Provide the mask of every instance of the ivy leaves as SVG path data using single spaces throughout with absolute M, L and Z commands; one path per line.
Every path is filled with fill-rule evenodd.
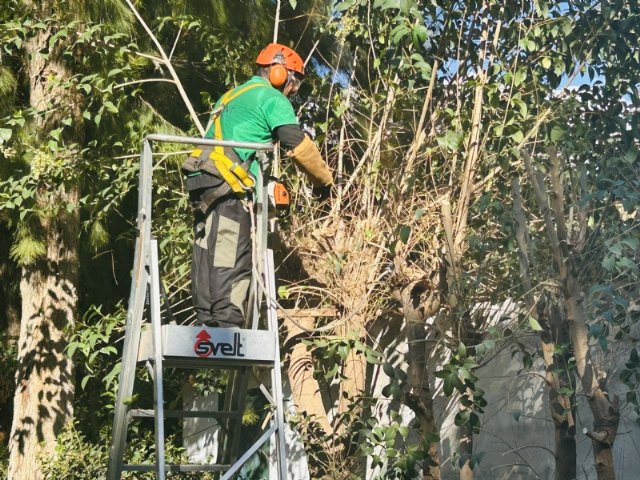
M 479 379 L 473 372 L 478 366 L 474 356 L 472 356 L 463 343 L 459 343 L 457 349 L 451 352 L 451 358 L 448 363 L 444 364 L 441 370 L 435 371 L 435 376 L 443 380 L 443 392 L 449 397 L 456 393 L 460 396 L 460 404 L 464 407 L 457 412 L 454 421 L 456 426 L 469 425 L 474 433 L 479 433 L 481 424 L 479 414 L 484 412 L 487 403 L 484 398 L 485 392 L 478 384 Z

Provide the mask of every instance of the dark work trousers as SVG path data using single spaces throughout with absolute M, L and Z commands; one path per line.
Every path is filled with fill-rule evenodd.
M 194 226 L 194 239 L 192 261 L 192 295 L 198 323 L 210 326 L 231 327 L 243 327 L 245 323 L 248 297 L 252 272 L 251 225 L 250 215 L 245 209 L 240 199 L 232 195 L 218 200 L 209 208 L 206 214 L 196 210 Z

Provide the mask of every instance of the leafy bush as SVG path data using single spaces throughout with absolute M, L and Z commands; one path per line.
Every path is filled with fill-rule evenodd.
M 107 429 L 103 433 L 99 441 L 95 443 L 88 441 L 78 429 L 78 425 L 68 424 L 58 436 L 56 447 L 53 455 L 41 458 L 42 471 L 44 480 L 93 480 L 106 478 L 106 473 L 109 457 L 110 438 Z M 125 462 L 137 464 L 152 464 L 155 460 L 155 453 L 153 432 L 149 431 L 142 437 L 138 437 L 134 434 L 125 457 Z M 183 449 L 174 446 L 176 442 L 171 438 L 167 438 L 165 454 L 167 463 L 187 463 Z M 213 480 L 213 474 L 205 472 L 170 474 L 166 476 L 188 480 Z M 155 479 L 155 473 L 124 472 L 122 477 L 126 479 L 145 480 Z M 4 472 L 0 467 L 0 475 Z
M 64 479 L 83 480 L 93 480 L 106 477 L 106 469 L 108 461 L 108 448 L 106 443 L 92 444 L 86 440 L 73 424 L 68 424 L 58 437 L 55 452 L 51 457 L 41 459 L 43 478 L 47 480 L 60 480 Z

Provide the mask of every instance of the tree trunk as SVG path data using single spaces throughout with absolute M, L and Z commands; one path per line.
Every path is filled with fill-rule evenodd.
M 594 430 L 586 433 L 593 441 L 595 466 L 598 480 L 615 480 L 615 472 L 612 448 L 617 434 L 620 414 L 617 396 L 610 400 L 606 388 L 605 378 L 599 373 L 604 370 L 596 364 L 590 351 L 586 318 L 580 298 L 581 292 L 575 265 L 575 256 L 581 253 L 570 251 L 571 239 L 569 238 L 565 215 L 562 159 L 555 148 L 550 148 L 548 152 L 551 165 L 550 174 L 551 191 L 547 193 L 542 177 L 534 169 L 530 156 L 523 150 L 523 160 L 539 205 L 542 211 L 554 261 L 561 284 L 562 294 L 567 313 L 567 318 L 576 365 L 576 372 L 586 396 L 594 418 Z
M 538 320 L 543 327 L 541 334 L 541 342 L 545 367 L 545 375 L 548 392 L 550 414 L 554 423 L 555 441 L 555 450 L 554 455 L 556 464 L 555 480 L 576 479 L 577 465 L 575 431 L 575 386 L 569 374 L 568 364 L 571 354 L 569 349 L 570 339 L 562 315 L 555 298 L 542 294 L 540 300 L 535 301 L 532 284 L 530 277 L 528 228 L 522 207 L 519 180 L 513 177 L 512 182 L 514 218 L 517 226 L 516 235 L 518 246 L 520 269 L 526 304 L 532 315 L 536 314 Z M 569 396 L 560 392 L 563 387 L 573 391 Z M 555 353 L 558 346 L 566 346 L 564 353 Z
M 460 466 L 460 471 L 459 480 L 474 480 L 474 474 L 472 462 L 474 433 L 471 423 L 467 422 L 466 424 L 459 426 L 457 430 L 458 448 L 457 453 L 465 460 Z M 459 325 L 460 329 L 458 340 L 467 345 L 472 345 L 474 344 L 469 335 L 472 333 L 467 320 L 467 316 L 462 315 Z M 465 394 L 459 396 L 458 407 L 460 413 L 470 409 L 461 401 Z M 474 399 L 471 389 L 467 389 L 468 399 Z
M 6 352 L 12 351 L 16 344 L 20 328 L 20 314 L 19 310 L 20 302 L 18 285 L 10 280 L 0 284 L 0 333 L 2 331 L 0 347 Z M 12 406 L 15 389 L 15 384 L 11 376 L 5 375 L 0 382 L 0 411 L 5 412 L 0 419 L 0 443 L 5 444 L 8 440 L 11 426 Z M 9 253 L 11 233 L 9 229 L 0 225 L 0 258 L 4 259 L 0 264 L 0 278 L 9 279 L 19 278 L 20 270 L 14 263 L 9 260 Z
M 23 269 L 20 287 L 22 298 L 22 317 L 18 347 L 17 387 L 14 402 L 14 415 L 10 443 L 9 479 L 36 480 L 42 478 L 39 465 L 40 456 L 44 453 L 52 454 L 57 434 L 73 416 L 74 374 L 73 362 L 65 355 L 66 339 L 65 328 L 72 324 L 76 315 L 78 266 L 77 251 L 78 247 L 79 221 L 77 215 L 70 218 L 56 218 L 43 222 L 43 235 L 47 243 L 47 258 Z M 65 195 L 68 202 L 77 201 L 77 191 Z
M 424 324 L 420 325 L 407 325 L 407 340 L 409 344 L 408 361 L 409 366 L 408 373 L 409 391 L 406 396 L 405 403 L 412 409 L 419 424 L 422 437 L 428 434 L 438 434 L 439 429 L 436 423 L 433 408 L 433 395 L 429 383 L 427 360 L 429 353 L 426 348 L 426 337 L 424 333 Z M 439 442 L 432 441 L 429 446 L 422 471 L 424 480 L 440 480 Z
M 571 285 L 575 285 L 573 275 L 569 275 L 569 280 L 565 282 L 566 301 L 572 341 L 574 347 L 577 371 L 588 400 L 594 419 L 593 431 L 589 431 L 585 434 L 591 438 L 594 450 L 594 461 L 598 480 L 615 480 L 615 468 L 613 454 L 613 446 L 617 432 L 620 416 L 618 401 L 617 397 L 610 399 L 604 387 L 605 383 L 603 379 L 598 379 L 589 349 L 587 331 L 584 313 L 577 294 Z
M 315 326 L 315 317 L 295 317 L 296 322 L 301 326 L 295 325 L 291 319 L 285 317 L 284 324 L 288 332 L 286 343 L 295 342 L 289 354 L 288 363 L 288 374 L 294 402 L 298 411 L 309 416 L 320 425 L 329 438 L 333 432 L 333 430 L 327 417 L 326 409 L 324 405 L 319 384 L 313 376 L 314 368 L 312 356 L 303 343 L 295 339 L 304 332 L 301 327 L 310 330 Z
M 568 246 L 571 242 L 566 224 L 564 209 L 564 188 L 562 176 L 562 160 L 558 152 L 553 148 L 548 151 L 551 162 L 551 170 L 550 174 L 552 191 L 549 200 L 556 225 L 557 252 L 556 257 L 562 259 L 557 265 L 562 283 L 562 291 L 564 298 L 576 364 L 576 371 L 588 400 L 589 405 L 594 417 L 594 431 L 586 433 L 593 441 L 595 466 L 599 480 L 615 480 L 615 472 L 612 448 L 616 437 L 620 416 L 617 398 L 609 399 L 606 389 L 605 377 L 599 373 L 605 370 L 595 363 L 588 344 L 588 336 L 586 318 L 580 298 L 581 291 L 575 266 L 575 258 Z
M 473 480 L 474 474 L 471 464 L 471 457 L 473 453 L 473 434 L 470 425 L 465 425 L 458 428 L 458 437 L 459 441 L 458 452 L 460 455 L 464 456 L 465 460 L 463 464 L 461 465 L 459 479 L 462 480 Z M 464 408 L 460 408 L 461 412 Z
M 439 430 L 435 420 L 433 408 L 433 394 L 429 384 L 428 365 L 429 352 L 426 340 L 426 320 L 436 313 L 440 305 L 439 299 L 434 293 L 434 289 L 425 279 L 411 283 L 400 292 L 400 297 L 406 322 L 406 333 L 408 345 L 407 361 L 408 365 L 408 379 L 404 402 L 413 411 L 420 426 L 420 432 L 423 439 L 429 433 L 438 434 Z M 423 480 L 440 480 L 439 442 L 432 441 L 430 444 L 422 470 Z
M 445 254 L 445 265 L 444 282 L 447 291 L 442 293 L 446 296 L 449 309 L 448 320 L 452 333 L 452 337 L 458 342 L 462 342 L 466 345 L 471 345 L 468 339 L 472 334 L 468 319 L 461 305 L 464 298 L 462 290 L 461 273 L 461 264 L 463 256 L 462 245 L 456 245 L 454 238 L 458 238 L 461 242 L 465 238 L 460 235 L 454 236 L 452 214 L 449 199 L 444 199 L 441 204 L 441 213 L 445 234 L 446 245 Z M 466 460 L 460 466 L 459 480 L 473 480 L 473 470 L 470 464 L 473 447 L 473 432 L 469 425 L 459 426 L 456 433 L 459 445 L 456 452 Z M 458 401 L 459 412 L 468 409 Z M 466 216 L 459 216 L 461 222 L 466 224 Z M 463 205 L 459 208 L 468 208 Z
M 383 254 L 383 249 L 360 241 L 367 228 L 376 229 L 377 225 L 375 221 L 369 220 L 358 221 L 352 228 L 345 231 L 345 225 L 342 219 L 339 223 L 336 243 L 340 246 L 336 250 L 350 259 L 342 268 L 339 281 L 344 297 L 340 300 L 348 321 L 335 332 L 346 339 L 353 336 L 360 341 L 366 342 L 367 334 L 367 323 L 371 316 L 367 309 L 371 291 L 371 285 L 375 284 L 375 279 L 379 272 L 376 267 L 371 269 L 371 265 L 378 265 Z M 337 401 L 337 414 L 335 419 L 339 421 L 344 413 L 348 411 L 356 400 L 362 395 L 366 387 L 366 378 L 367 366 L 366 355 L 354 348 L 347 355 L 341 369 L 342 380 L 339 387 L 339 397 Z
M 577 475 L 575 408 L 575 385 L 569 373 L 568 363 L 571 357 L 571 352 L 569 348 L 570 339 L 567 331 L 563 328 L 563 319 L 558 306 L 550 299 L 540 301 L 538 305 L 538 316 L 544 327 L 541 337 L 543 354 L 545 365 L 550 414 L 554 423 L 555 439 L 555 459 L 556 465 L 555 480 L 575 479 Z M 563 394 L 561 389 L 568 389 L 573 392 L 569 395 Z M 565 347 L 563 353 L 555 353 L 560 350 L 556 347 Z
M 74 323 L 77 309 L 78 255 L 80 225 L 77 180 L 53 177 L 43 179 L 43 184 L 36 196 L 36 203 L 43 213 L 41 217 L 31 220 L 31 227 L 46 247 L 46 256 L 23 268 L 20 283 L 22 306 L 18 354 L 17 384 L 14 402 L 14 414 L 10 441 L 9 478 L 13 480 L 38 480 L 42 478 L 40 463 L 45 455 L 54 453 L 56 435 L 73 416 L 74 376 L 74 365 L 64 352 L 67 343 L 65 329 Z M 61 47 L 48 44 L 54 32 L 44 28 L 25 41 L 26 74 L 29 81 L 29 102 L 36 115 L 33 144 L 43 143 L 52 129 L 63 127 L 62 120 L 71 117 L 73 127 L 63 129 L 63 137 L 71 143 L 80 140 L 82 128 L 79 100 L 63 82 L 72 76 L 61 60 Z M 31 3 L 34 16 L 48 17 L 55 14 L 53 5 L 45 0 Z M 38 150 L 50 155 L 50 160 L 75 161 L 75 155 L 60 145 L 58 151 Z
M 340 420 L 340 415 L 346 413 L 351 407 L 356 399 L 361 396 L 365 389 L 367 363 L 365 355 L 353 348 L 347 355 L 342 367 L 342 372 L 343 378 L 340 384 L 338 404 L 336 420 Z M 350 333 L 356 333 L 356 338 L 361 339 L 366 339 L 366 331 L 364 327 L 364 322 L 357 318 L 351 323 L 345 325 L 342 329 L 340 333 L 343 337 L 347 338 Z

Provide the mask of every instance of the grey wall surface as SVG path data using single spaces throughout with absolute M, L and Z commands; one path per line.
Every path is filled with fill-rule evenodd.
M 512 357 L 512 349 L 508 348 L 497 354 L 486 366 L 475 371 L 485 392 L 488 405 L 481 417 L 482 431 L 474 439 L 474 453 L 484 452 L 484 457 L 474 471 L 476 480 L 548 480 L 554 478 L 554 430 L 548 411 L 547 392 L 544 379 L 544 366 L 540 360 L 530 369 L 524 370 L 519 356 Z M 640 480 L 640 427 L 633 409 L 625 403 L 626 387 L 618 381 L 619 372 L 628 356 L 628 351 L 636 343 L 637 335 L 630 335 L 622 342 L 611 347 L 604 360 L 612 391 L 620 396 L 621 420 L 614 448 L 617 480 Z M 436 392 L 434 405 L 437 421 L 441 426 L 441 460 L 443 480 L 458 480 L 458 470 L 452 466 L 451 457 L 457 446 L 457 430 L 453 421 L 455 413 L 442 393 L 440 380 L 431 378 L 432 391 Z M 576 439 L 577 447 L 578 480 L 596 480 L 591 441 L 583 432 L 583 428 L 593 429 L 593 419 L 583 391 L 578 387 L 577 402 L 578 406 Z M 405 425 L 409 425 L 414 414 L 407 408 L 383 398 L 377 404 L 375 413 L 381 425 L 390 422 L 390 411 L 399 411 Z M 406 368 L 404 357 L 408 349 L 401 332 L 389 336 L 397 340 L 386 347 L 387 356 L 398 366 Z M 389 381 L 381 367 L 376 367 L 372 373 L 374 394 L 382 397 L 381 390 Z M 532 335 L 521 339 L 531 350 L 538 346 L 536 337 Z M 371 467 L 370 462 L 366 479 L 375 479 L 382 473 L 381 469 Z M 434 363 L 430 371 L 437 369 Z M 386 333 L 378 338 L 389 337 Z M 414 437 L 409 442 L 418 440 Z

